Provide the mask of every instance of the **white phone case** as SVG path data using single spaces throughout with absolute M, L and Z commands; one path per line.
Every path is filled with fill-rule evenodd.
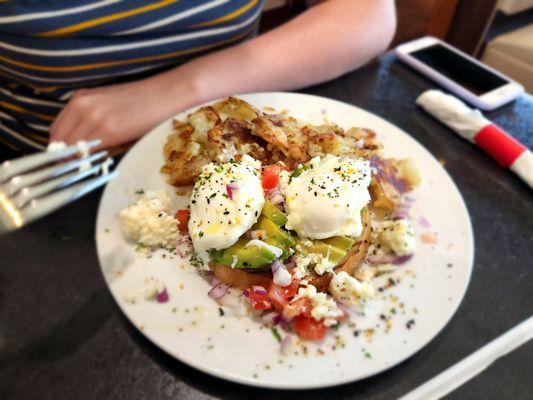
M 501 73 L 480 62 L 474 58 L 440 40 L 436 38 L 427 36 L 398 46 L 395 50 L 395 53 L 399 59 L 424 75 L 475 106 L 483 110 L 492 110 L 513 100 L 525 91 L 523 86 Z M 435 44 L 439 44 L 445 47 L 464 58 L 509 82 L 502 86 L 480 96 L 475 94 L 436 70 L 423 63 L 411 55 L 412 52 L 428 47 Z

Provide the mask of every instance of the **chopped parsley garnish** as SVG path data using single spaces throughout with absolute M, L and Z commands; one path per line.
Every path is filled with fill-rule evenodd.
M 274 337 L 275 337 L 278 342 L 282 342 L 282 338 L 280 334 L 277 329 L 273 327 L 274 328 L 271 328 L 272 333 Z
M 223 316 L 225 315 L 224 311 L 220 306 L 219 308 L 219 316 Z
M 141 188 L 142 189 L 138 189 L 135 191 L 135 195 L 136 194 L 140 195 L 145 194 L 145 190 Z

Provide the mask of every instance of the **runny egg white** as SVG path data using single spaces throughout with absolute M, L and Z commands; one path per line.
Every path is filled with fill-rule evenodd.
M 363 229 L 361 218 L 361 211 L 370 201 L 370 195 L 368 189 L 371 178 L 369 162 L 362 159 L 342 159 L 333 155 L 328 155 L 324 158 L 315 157 L 307 164 L 300 166 L 297 171 L 301 172 L 299 176 L 293 176 L 289 181 L 282 185 L 281 189 L 286 199 L 286 211 L 288 215 L 287 229 L 296 231 L 299 236 L 314 239 L 322 239 L 334 236 L 341 235 L 356 237 L 360 235 Z
M 226 249 L 232 245 L 247 231 L 256 223 L 265 202 L 264 195 L 260 179 L 260 163 L 252 158 L 245 155 L 242 161 L 233 161 L 226 163 L 211 163 L 205 166 L 194 185 L 190 201 L 190 219 L 188 225 L 189 231 L 195 250 L 204 263 L 208 263 L 210 259 L 208 251 L 212 249 Z

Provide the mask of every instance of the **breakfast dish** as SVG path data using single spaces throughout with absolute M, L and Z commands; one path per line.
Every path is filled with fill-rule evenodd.
M 96 225 L 98 250 L 104 276 L 116 301 L 130 320 L 148 338 L 174 357 L 210 374 L 246 384 L 280 388 L 305 388 L 329 386 L 375 374 L 407 358 L 427 343 L 449 320 L 462 298 L 470 276 L 473 246 L 469 221 L 462 199 L 439 163 L 414 140 L 387 122 L 352 106 L 317 97 L 283 93 L 267 93 L 224 99 L 182 114 L 165 123 L 141 140 L 120 163 L 118 178 L 105 189 Z
M 310 125 L 284 114 L 271 114 L 260 111 L 241 99 L 230 97 L 189 114 L 184 121 L 173 120 L 174 131 L 164 146 L 165 164 L 161 169 L 176 188 L 193 183 L 188 208 L 169 212 L 169 197 L 163 192 L 146 194 L 121 212 L 122 227 L 127 238 L 144 247 L 159 246 L 167 249 L 189 243 L 190 259 L 202 274 L 214 283 L 209 295 L 220 304 L 230 290 L 241 291 L 249 307 L 248 314 L 259 319 L 270 327 L 278 325 L 288 332 L 295 332 L 301 340 L 322 340 L 329 330 L 348 319 L 349 312 L 364 310 L 366 300 L 373 297 L 375 290 L 371 281 L 375 275 L 391 272 L 413 256 L 415 249 L 415 234 L 408 213 L 412 199 L 408 195 L 422 180 L 412 159 L 389 159 L 382 156 L 382 145 L 371 130 L 360 128 L 344 129 L 334 124 Z

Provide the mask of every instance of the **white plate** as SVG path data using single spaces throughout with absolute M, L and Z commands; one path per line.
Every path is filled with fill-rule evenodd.
M 470 219 L 461 195 L 447 173 L 429 152 L 403 131 L 377 116 L 353 106 L 325 98 L 293 93 L 260 93 L 240 97 L 258 107 L 272 107 L 278 110 L 288 110 L 294 117 L 320 124 L 325 116 L 344 127 L 359 126 L 373 129 L 385 145 L 386 153 L 393 157 L 415 157 L 424 181 L 415 192 L 417 200 L 411 212 L 418 234 L 428 231 L 438 234 L 438 244 L 431 245 L 418 241 L 416 254 L 410 262 L 391 275 L 377 278 L 374 285 L 381 288 L 392 278 L 400 283 L 380 293 L 366 317 L 351 317 L 356 326 L 345 325 L 319 345 L 310 344 L 303 347 L 294 342 L 288 356 L 281 356 L 278 343 L 270 330 L 261 328 L 258 322 L 246 317 L 219 316 L 218 305 L 206 295 L 210 286 L 185 260 L 164 258 L 161 251 L 149 259 L 140 257 L 122 237 L 118 221 L 118 212 L 136 199 L 135 190 L 172 189 L 158 170 L 163 164 L 162 148 L 171 129 L 171 120 L 161 124 L 136 144 L 117 166 L 121 174 L 108 185 L 103 195 L 98 213 L 96 238 L 100 264 L 111 293 L 127 317 L 152 342 L 177 359 L 204 372 L 232 381 L 258 386 L 287 389 L 324 387 L 353 381 L 376 374 L 397 364 L 416 353 L 441 331 L 457 309 L 466 291 L 471 274 L 474 248 Z M 146 276 L 154 276 L 166 283 L 171 300 L 164 304 L 148 301 L 133 305 L 124 302 L 124 296 L 141 288 Z M 431 222 L 431 229 L 426 229 L 417 222 L 421 215 Z M 176 197 L 177 205 L 185 206 L 187 199 Z M 381 316 L 390 317 L 390 325 Z

